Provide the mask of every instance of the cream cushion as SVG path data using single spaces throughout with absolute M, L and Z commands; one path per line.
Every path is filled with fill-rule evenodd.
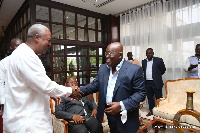
M 170 120 L 173 121 L 173 119 L 176 113 L 181 109 L 185 108 L 185 106 L 180 104 L 176 104 L 176 105 L 169 103 L 164 105 L 161 107 L 155 107 L 153 110 L 153 114 L 156 116 L 158 116 L 164 119 Z M 181 122 L 186 122 L 185 116 L 182 116 L 181 118 Z
M 200 113 L 200 79 L 180 79 L 176 80 L 166 81 L 165 85 L 167 90 L 167 98 L 164 100 L 160 102 L 159 107 L 155 107 L 153 110 L 154 118 L 167 121 L 173 123 L 173 119 L 176 113 L 181 110 L 184 109 L 186 109 L 187 95 L 186 90 L 195 91 L 195 92 L 193 95 L 193 102 L 194 110 L 199 111 Z M 185 125 L 194 126 L 197 128 L 195 129 L 200 129 L 200 124 L 198 120 L 192 116 L 188 115 L 182 115 L 180 119 L 181 124 Z
M 65 128 L 65 124 L 60 120 L 62 119 L 58 119 L 54 116 L 56 115 L 52 115 L 53 123 L 53 133 L 64 133 Z

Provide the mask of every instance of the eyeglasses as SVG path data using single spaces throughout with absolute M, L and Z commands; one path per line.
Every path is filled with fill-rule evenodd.
M 78 85 L 78 84 L 77 80 L 76 82 L 66 82 L 67 84 L 74 85 Z
M 119 53 L 123 53 L 121 52 L 105 52 L 105 56 L 113 56 Z

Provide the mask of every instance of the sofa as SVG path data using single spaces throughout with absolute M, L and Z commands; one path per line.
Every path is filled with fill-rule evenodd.
M 154 119 L 157 119 L 168 122 L 173 123 L 174 116 L 175 116 L 177 112 L 183 109 L 186 109 L 187 95 L 186 91 L 188 90 L 195 91 L 195 92 L 193 95 L 193 109 L 199 112 L 200 112 L 200 79 L 196 78 L 187 78 L 185 79 L 169 80 L 165 82 L 166 95 L 164 98 L 158 99 L 157 100 L 157 107 L 153 108 L 153 111 Z M 195 129 L 200 130 L 200 117 L 199 119 L 198 117 L 199 121 L 194 117 L 190 115 L 182 115 L 180 119 L 180 124 L 184 126 L 189 126 Z

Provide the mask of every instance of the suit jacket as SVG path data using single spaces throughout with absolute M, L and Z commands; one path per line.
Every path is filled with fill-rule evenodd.
M 91 117 L 91 113 L 93 109 L 97 109 L 97 107 L 96 103 L 89 98 L 89 97 L 86 96 L 82 98 L 83 103 L 84 101 L 84 107 L 83 104 L 82 105 L 81 101 L 74 100 L 70 100 L 70 99 L 65 97 L 61 97 L 61 102 L 60 104 L 55 106 L 55 116 L 60 119 L 64 119 L 68 121 L 71 120 L 72 120 L 72 116 L 75 114 L 79 114 L 79 115 L 83 116 L 85 115 L 84 110 L 85 109 L 87 113 L 88 118 L 90 115 Z
M 122 124 L 121 120 L 121 116 L 120 112 L 115 115 L 114 115 L 116 123 L 109 123 L 109 125 L 112 124 L 116 124 L 119 131 L 122 132 L 135 132 L 138 130 L 139 124 L 139 115 L 138 106 L 140 102 L 144 100 L 146 94 L 144 86 L 144 81 L 143 72 L 141 67 L 135 64 L 132 64 L 126 61 L 124 61 L 119 71 L 117 79 L 113 93 L 113 97 L 112 101 L 114 102 L 118 102 L 122 101 L 127 111 L 127 120 L 125 124 Z M 85 86 L 81 87 L 81 91 L 83 91 L 85 96 L 86 95 L 87 95 L 98 91 L 99 93 L 98 99 L 97 116 L 97 120 L 102 123 L 106 102 L 106 98 L 108 82 L 110 73 L 110 69 L 107 66 L 107 64 L 102 64 L 99 69 L 98 74 L 96 77 L 93 82 Z
M 153 58 L 153 62 L 152 71 L 152 75 L 153 81 L 157 89 L 162 89 L 163 85 L 162 75 L 164 74 L 166 70 L 165 65 L 162 58 L 154 57 Z M 144 73 L 144 77 L 146 81 L 146 74 L 147 60 L 145 59 L 143 60 L 142 61 L 142 66 Z

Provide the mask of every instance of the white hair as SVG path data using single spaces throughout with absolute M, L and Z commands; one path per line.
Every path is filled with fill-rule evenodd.
M 39 36 L 43 36 L 44 35 L 46 30 L 49 30 L 47 27 L 41 24 L 36 24 L 32 25 L 28 30 L 27 37 L 27 40 L 29 38 L 33 38 L 37 33 Z

